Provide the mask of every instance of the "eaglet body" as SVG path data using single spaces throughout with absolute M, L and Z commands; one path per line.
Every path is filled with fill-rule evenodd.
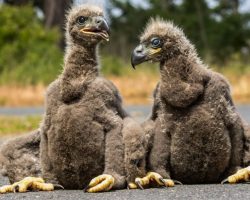
M 168 147 L 170 152 L 169 161 L 171 178 L 178 180 L 184 183 L 207 183 L 218 182 L 222 177 L 230 166 L 230 160 L 232 148 L 230 133 L 224 117 L 223 108 L 227 102 L 223 94 L 218 94 L 218 88 L 221 93 L 227 87 L 226 82 L 222 81 L 222 85 L 219 85 L 219 89 L 215 84 L 220 84 L 220 82 L 213 77 L 205 83 L 204 86 L 197 86 L 205 89 L 202 92 L 195 102 L 187 107 L 183 108 L 177 108 L 170 105 L 166 102 L 162 106 L 163 111 L 160 115 L 164 118 L 165 124 L 162 125 L 164 130 L 171 140 Z M 218 76 L 215 73 L 209 72 L 212 76 Z
M 239 169 L 248 165 L 250 159 L 248 155 L 249 147 L 249 132 L 246 125 L 237 112 L 231 97 L 229 84 L 223 76 L 207 68 L 201 61 L 198 56 L 194 47 L 186 37 L 181 29 L 173 25 L 173 23 L 158 19 L 152 19 L 146 27 L 144 32 L 141 37 L 141 41 L 140 45 L 136 47 L 132 55 L 132 66 L 136 65 L 148 60 L 160 63 L 160 81 L 157 86 L 154 93 L 154 104 L 151 117 L 144 125 L 150 124 L 151 130 L 147 130 L 151 135 L 149 142 L 149 146 L 148 163 L 147 167 L 149 171 L 155 171 L 167 179 L 171 178 L 188 184 L 207 183 L 217 183 L 221 181 L 226 177 L 234 173 Z
M 69 13 L 66 32 L 67 40 L 67 46 L 64 63 L 64 68 L 62 74 L 49 86 L 46 97 L 46 113 L 41 128 L 41 153 L 42 175 L 46 181 L 59 184 L 68 189 L 81 189 L 87 186 L 91 179 L 102 174 L 112 176 L 106 184 L 106 188 L 98 186 L 88 190 L 89 192 L 125 188 L 127 181 L 133 181 L 136 176 L 144 173 L 143 163 L 139 166 L 135 165 L 137 160 L 143 160 L 145 155 L 144 150 L 144 140 L 143 132 L 139 125 L 131 119 L 122 107 L 121 98 L 117 89 L 111 82 L 101 77 L 99 73 L 99 66 L 97 49 L 100 41 L 108 38 L 108 26 L 99 7 L 84 6 L 74 9 Z M 98 177 L 99 182 L 103 181 Z

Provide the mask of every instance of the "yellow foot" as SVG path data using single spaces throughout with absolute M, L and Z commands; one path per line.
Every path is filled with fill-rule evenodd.
M 85 190 L 87 192 L 92 193 L 108 191 L 113 187 L 115 180 L 113 176 L 105 174 L 101 175 L 91 180 L 89 184 Z
M 226 179 L 221 182 L 222 184 L 227 183 L 233 184 L 236 183 L 242 182 L 246 182 L 250 181 L 250 166 L 246 167 L 248 168 L 244 168 L 239 170 L 234 174 L 230 176 Z
M 59 188 L 64 189 L 62 186 L 58 185 L 54 185 L 49 183 L 45 183 L 45 181 L 41 178 L 31 177 L 27 177 L 22 180 L 11 185 L 7 185 L 0 187 L 0 193 L 19 192 L 27 192 L 28 190 L 37 191 L 35 190 L 46 191 L 51 191 L 55 189 L 56 187 Z
M 137 189 L 139 187 L 140 189 L 144 189 L 144 187 L 148 185 L 152 182 L 156 182 L 159 186 L 172 187 L 176 184 L 181 184 L 180 182 L 169 179 L 164 179 L 160 174 L 153 172 L 148 172 L 146 176 L 142 178 L 137 178 L 135 179 L 135 183 L 129 183 L 128 186 L 129 189 Z
M 54 185 L 50 183 L 45 183 L 45 181 L 41 178 L 31 177 L 27 177 L 22 180 L 11 185 L 5 185 L 1 187 L 0 188 L 0 192 L 1 194 L 11 192 L 28 192 L 26 191 L 31 190 L 35 191 L 37 190 L 44 191 L 51 191 L 55 189 L 56 188 L 64 189 L 63 186 L 59 185 Z
M 138 187 L 135 183 L 131 182 L 130 182 L 127 187 L 127 189 L 137 189 Z

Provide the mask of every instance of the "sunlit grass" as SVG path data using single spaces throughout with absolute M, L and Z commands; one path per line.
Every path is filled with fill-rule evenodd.
M 0 136 L 4 136 L 9 135 L 9 136 L 14 135 L 19 135 L 34 130 L 38 128 L 41 120 L 41 116 L 30 116 L 20 117 L 16 117 L 10 116 L 12 117 L 6 116 L 0 116 Z
M 41 85 L 31 85 L 23 86 L 12 84 L 10 85 L 4 85 L 0 86 L 0 106 L 9 106 L 13 107 L 26 106 L 36 106 L 43 105 L 44 101 L 44 95 L 46 88 L 46 86 L 39 84 Z

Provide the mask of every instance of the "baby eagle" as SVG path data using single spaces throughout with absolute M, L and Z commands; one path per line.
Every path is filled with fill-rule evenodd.
M 9 186 L 4 186 L 0 188 L 0 192 L 10 192 L 15 191 L 24 192 L 28 189 L 49 190 L 53 190 L 55 186 L 62 186 L 67 189 L 77 189 L 86 188 L 86 192 L 92 192 L 107 191 L 114 187 L 118 189 L 126 187 L 126 181 L 130 182 L 137 176 L 144 176 L 144 135 L 140 125 L 133 121 L 122 108 L 120 96 L 115 86 L 109 81 L 99 76 L 97 51 L 98 45 L 101 41 L 109 39 L 109 28 L 107 23 L 100 8 L 88 5 L 83 5 L 75 8 L 70 11 L 67 19 L 66 34 L 67 46 L 63 72 L 48 88 L 46 96 L 46 113 L 40 128 L 41 141 L 40 146 L 40 151 L 42 175 L 46 182 L 40 178 L 26 177 L 21 181 Z
M 140 38 L 140 45 L 135 48 L 132 54 L 131 61 L 133 66 L 149 60 L 160 63 L 160 72 L 161 78 L 155 90 L 154 105 L 152 116 L 151 118 L 154 123 L 154 136 L 151 148 L 148 157 L 148 169 L 156 172 L 160 174 L 152 172 L 147 176 L 142 179 L 136 179 L 144 186 L 150 176 L 155 177 L 158 182 L 168 183 L 168 186 L 174 186 L 171 182 L 170 178 L 176 179 L 184 183 L 190 184 L 205 183 L 216 183 L 222 181 L 232 183 L 249 180 L 250 176 L 250 168 L 239 169 L 249 165 L 250 156 L 249 155 L 250 140 L 249 129 L 247 132 L 247 126 L 237 113 L 231 97 L 229 85 L 223 76 L 206 68 L 199 58 L 194 47 L 186 37 L 181 29 L 177 27 L 172 23 L 159 19 L 152 19 L 148 24 L 144 32 Z

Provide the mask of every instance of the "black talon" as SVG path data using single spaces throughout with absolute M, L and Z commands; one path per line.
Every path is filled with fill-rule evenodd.
M 58 184 L 53 184 L 54 188 L 55 189 L 59 189 L 60 191 L 60 189 L 64 190 L 65 189 L 62 185 Z
M 176 184 L 183 185 L 180 181 L 174 180 L 172 181 Z
M 88 192 L 86 191 L 91 187 L 89 185 L 87 186 L 83 189 L 84 192 Z
M 163 178 L 159 178 L 159 180 L 163 183 L 165 187 L 167 187 L 166 184 L 166 183 Z
M 15 193 L 19 191 L 19 186 L 17 184 L 14 188 L 14 191 L 13 192 Z
M 228 183 L 228 179 L 227 178 L 222 181 L 221 180 L 221 184 L 223 184 Z
M 140 182 L 138 181 L 134 182 L 136 183 L 138 187 L 142 190 L 144 190 L 144 189 Z

